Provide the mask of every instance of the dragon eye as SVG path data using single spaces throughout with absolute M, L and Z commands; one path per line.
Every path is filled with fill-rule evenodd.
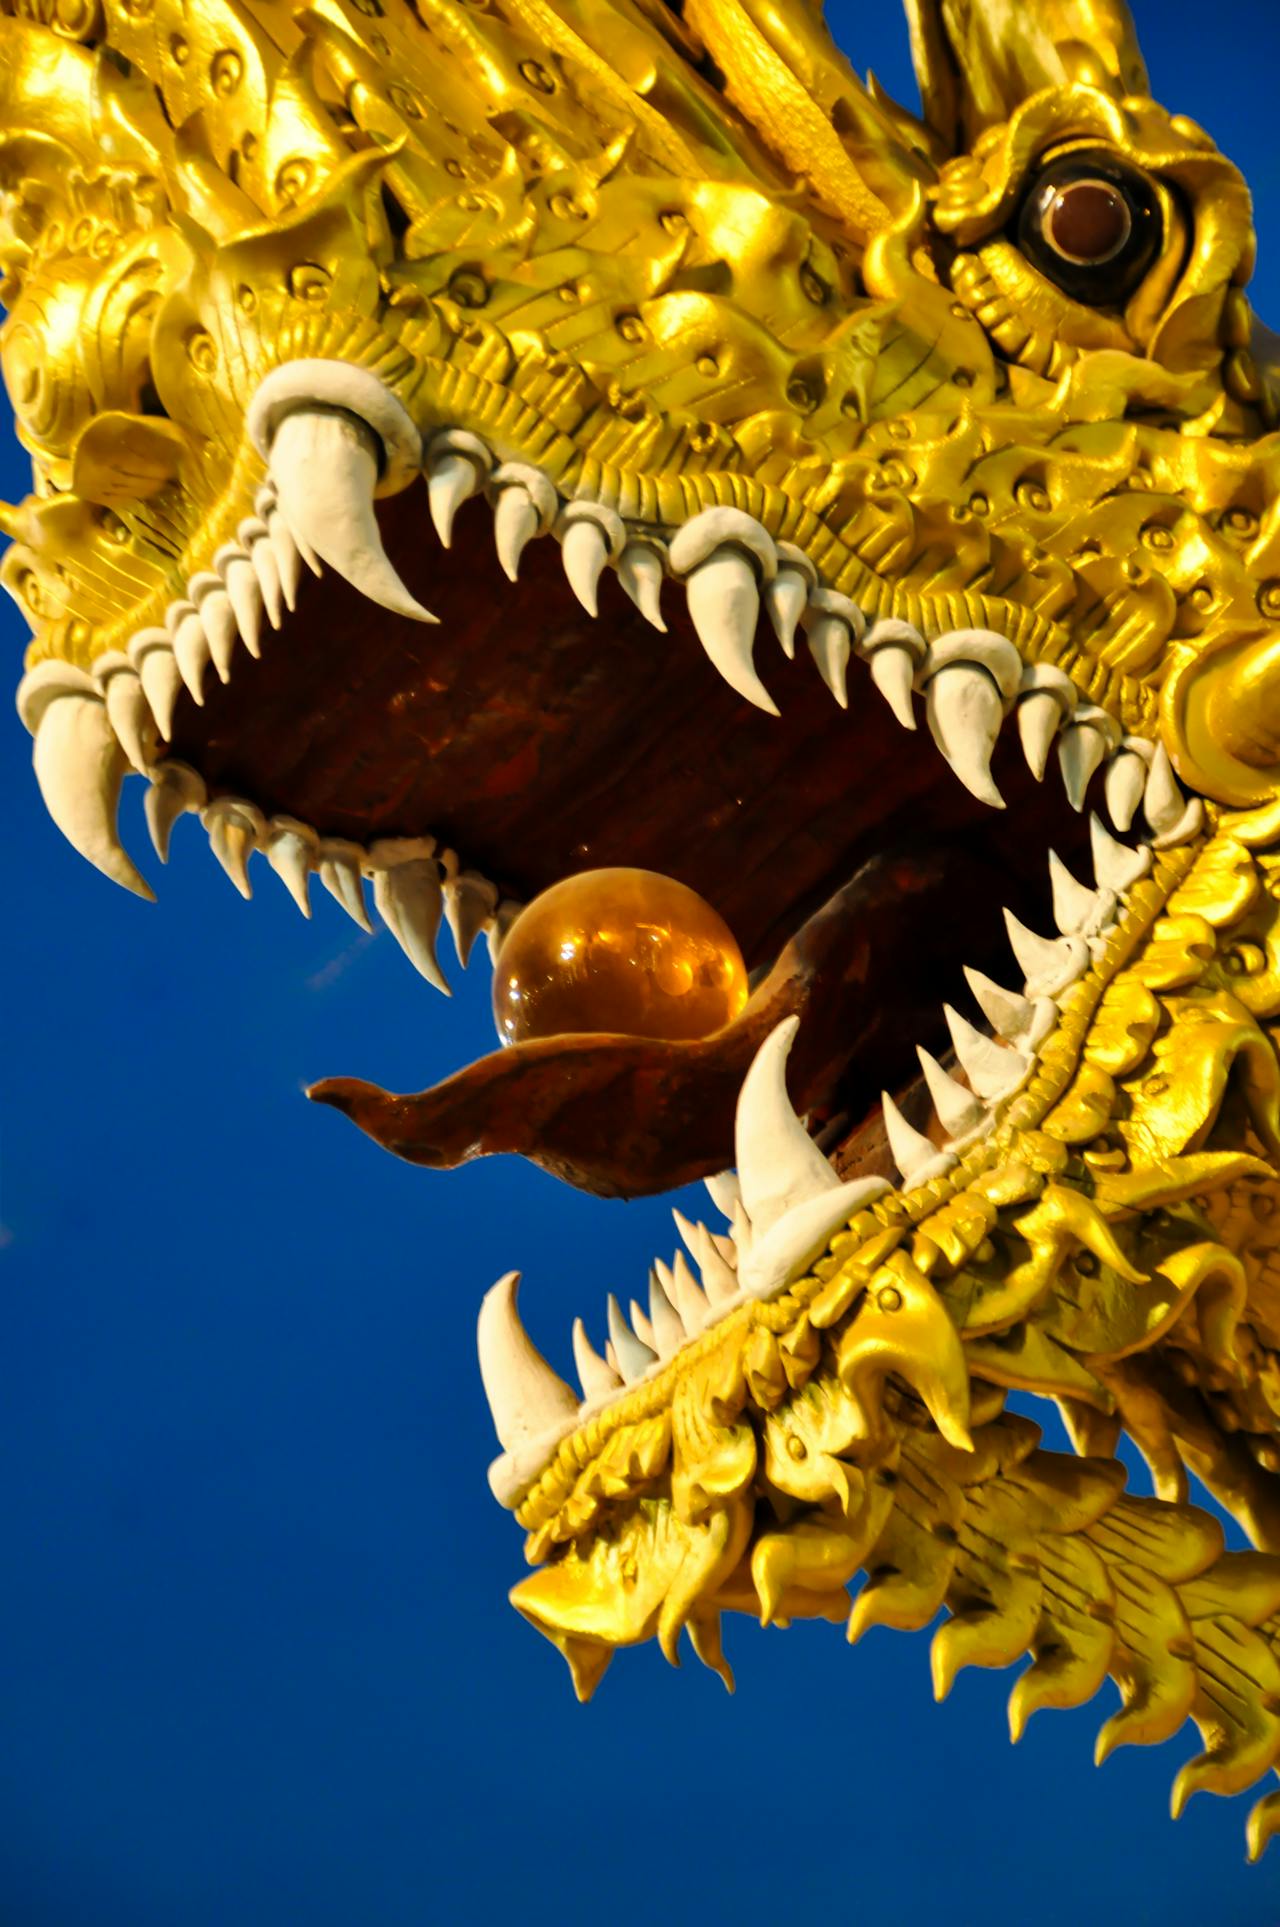
M 1148 176 L 1108 152 L 1088 149 L 1064 156 L 1048 165 L 1031 184 L 1017 219 L 1017 244 L 1036 268 L 1072 298 L 1094 307 L 1119 306 L 1134 291 L 1153 262 L 1162 239 L 1162 221 L 1157 191 Z

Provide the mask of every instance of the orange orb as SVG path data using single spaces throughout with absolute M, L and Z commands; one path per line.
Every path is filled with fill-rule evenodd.
M 610 868 L 580 873 L 549 887 L 520 913 L 503 942 L 495 967 L 493 998 L 496 1025 L 503 1044 L 571 1032 L 614 1033 L 664 1039 L 697 1040 L 725 1026 L 741 1011 L 749 993 L 742 953 L 723 919 L 696 892 L 661 874 L 634 868 Z

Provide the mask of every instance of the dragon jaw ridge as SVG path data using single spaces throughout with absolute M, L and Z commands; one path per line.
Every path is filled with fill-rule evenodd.
M 1096 893 L 1055 876 L 1060 937 L 1020 943 L 1030 993 L 997 1005 L 1013 1052 L 954 1033 L 965 1084 L 925 1066 L 955 1150 L 894 1127 L 915 1191 L 867 1205 L 848 1233 L 878 1257 L 829 1328 L 839 1326 L 892 1259 L 875 1299 L 926 1282 L 918 1304 L 933 1361 L 949 1354 L 929 1291 L 937 1265 L 883 1243 L 904 1208 L 917 1227 L 958 1197 L 981 1161 L 1002 1173 L 977 1215 L 1031 1216 L 1060 1177 L 1079 1184 L 1052 1147 L 1094 1142 L 1111 1120 L 1100 1089 L 1075 1094 L 1070 1132 L 1050 1131 L 1089 1025 L 1166 905 L 1190 888 L 1211 937 L 1196 932 L 1169 994 L 1210 982 L 1226 932 L 1257 908 L 1276 761 L 1268 719 L 1270 374 L 1252 355 L 1242 287 L 1251 248 L 1243 188 L 1200 133 L 1146 100 L 1130 35 L 1065 35 L 1045 52 L 1020 49 L 1017 98 L 973 86 L 981 62 L 954 22 L 925 21 L 927 125 L 860 89 L 798 16 L 777 43 L 747 13 L 702 7 L 665 27 L 627 17 L 682 111 L 665 121 L 616 77 L 587 108 L 600 54 L 561 23 L 555 71 L 531 59 L 504 67 L 504 90 L 570 98 L 569 133 L 528 137 L 526 110 L 497 165 L 433 148 L 413 97 L 381 92 L 373 29 L 318 19 L 294 42 L 271 8 L 233 18 L 241 39 L 198 76 L 169 66 L 108 8 L 105 35 L 131 72 L 65 44 L 66 121 L 39 141 L 84 158 L 76 101 L 110 99 L 141 242 L 109 256 L 122 272 L 90 273 L 77 327 L 128 352 L 89 375 L 47 379 L 29 345 L 48 342 L 48 278 L 66 274 L 67 224 L 37 220 L 7 255 L 15 297 L 5 356 L 38 494 L 14 518 L 7 579 L 34 618 L 24 702 L 54 816 L 88 854 L 131 882 L 111 821 L 126 758 L 158 776 L 152 819 L 163 842 L 178 808 L 203 810 L 215 848 L 238 882 L 263 846 L 300 895 L 315 869 L 363 915 L 360 872 L 372 871 L 376 901 L 414 961 L 430 976 L 442 902 L 464 942 L 498 914 L 502 892 L 452 856 L 448 824 L 407 799 L 388 720 L 446 671 L 448 643 L 409 641 L 410 601 L 429 594 L 404 485 L 424 465 L 439 528 L 466 496 L 488 495 L 507 572 L 557 534 L 574 592 L 589 606 L 611 564 L 640 614 L 659 614 L 660 572 L 671 571 L 688 597 L 671 646 L 700 701 L 701 644 L 740 698 L 769 702 L 752 652 L 762 602 L 786 644 L 802 603 L 809 651 L 831 692 L 846 699 L 853 656 L 902 714 L 923 690 L 931 728 L 956 772 L 989 805 L 991 747 L 1015 708 L 1027 755 L 1039 763 L 1056 742 L 1073 802 L 1108 758 L 1108 801 L 1127 828 L 1140 796 L 1161 858 L 1105 842 Z M 1159 184 L 1164 243 L 1119 315 L 1061 298 L 1007 238 L 1044 159 L 1104 146 Z M 282 712 L 310 739 L 334 703 L 332 676 L 310 717 L 284 605 L 314 596 L 302 567 L 313 557 L 329 568 L 318 646 L 343 651 L 346 592 L 332 571 L 400 606 L 366 646 L 415 677 L 407 690 L 386 670 L 375 701 L 381 729 L 373 798 L 274 759 Z M 1055 1193 L 1043 1239 L 1057 1264 L 1081 1245 L 1125 1282 L 1141 1270 Z M 318 452 L 350 486 L 336 545 L 300 486 Z M 846 1241 L 757 1300 L 788 1314 L 807 1277 L 825 1288 L 851 1269 Z M 793 107 L 797 47 L 815 62 L 811 111 L 782 126 L 747 51 Z M 76 180 L 90 242 L 122 220 L 104 183 Z M 1241 1129 L 1231 1183 L 1271 1146 L 1264 1093 Z M 910 1427 L 911 1348 L 893 1350 L 888 1415 Z M 741 1512 L 698 1599 L 733 1593 Z M 570 139 L 576 117 L 634 120 L 587 154 Z M 966 1431 L 960 1390 L 925 1405 L 954 1446 Z M 1218 1127 L 1228 1078 L 1163 1156 Z M 444 200 L 427 188 L 471 164 L 486 191 Z M 690 126 L 728 129 L 730 158 L 700 150 L 690 170 Z M 1016 1130 L 1035 1136 L 1041 1164 L 991 1159 Z M 465 826 L 465 787 L 449 780 L 449 741 L 432 777 Z M 43 30 L 15 27 L 15 94 Z M 523 720 L 547 707 L 547 670 L 531 663 Z M 1076 1398 L 1024 1356 L 1006 1377 Z M 1222 1060 L 1252 1063 L 1259 1047 L 1241 1019 Z M 883 1446 L 884 1415 L 857 1424 L 868 1464 Z M 257 675 L 262 609 L 285 624 Z M 588 244 L 638 218 L 626 255 Z M 943 1251 L 959 1279 L 988 1236 Z M 724 79 L 711 86 L 687 65 L 691 41 Z M 147 109 L 147 86 L 164 98 L 176 138 Z M 980 1127 L 969 1087 L 995 1075 Z M 830 879 L 816 861 L 792 911 Z M 810 139 L 798 197 L 784 177 Z M 810 1383 L 802 1361 L 781 1379 L 791 1394 Z M 149 226 L 163 181 L 172 221 Z M 670 1291 L 702 1317 L 683 1274 Z M 273 423 L 270 403 L 290 382 L 289 408 Z

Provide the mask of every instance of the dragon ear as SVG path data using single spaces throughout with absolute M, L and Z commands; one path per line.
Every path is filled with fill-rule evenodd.
M 968 150 L 986 127 L 1006 121 L 1023 101 L 1044 88 L 1087 82 L 1119 97 L 1149 94 L 1147 74 L 1126 0 L 904 0 L 911 33 L 912 50 L 927 122 L 950 154 Z

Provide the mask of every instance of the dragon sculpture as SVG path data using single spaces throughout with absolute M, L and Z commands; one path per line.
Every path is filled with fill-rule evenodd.
M 1280 361 L 1245 294 L 1255 248 L 1246 185 L 1200 127 L 1154 102 L 1123 0 L 907 0 L 920 117 L 851 70 L 807 0 L 159 0 L 4 0 L 0 43 L 4 375 L 36 481 L 5 521 L 4 581 L 33 632 L 19 699 L 48 811 L 82 855 L 131 891 L 151 894 L 116 832 L 122 781 L 138 773 L 158 854 L 188 811 L 243 894 L 261 855 L 306 911 L 313 873 L 362 924 L 371 900 L 420 973 L 445 989 L 435 939 L 447 916 L 461 960 L 486 931 L 502 986 L 524 906 L 573 877 L 621 867 L 664 876 L 709 902 L 741 947 L 743 986 L 704 1035 L 565 1020 L 414 1096 L 338 1079 L 313 1090 L 398 1154 L 435 1167 L 512 1149 L 590 1190 L 632 1196 L 707 1177 L 723 1228 L 677 1220 L 689 1255 L 653 1266 L 647 1310 L 610 1304 L 604 1350 L 574 1328 L 580 1395 L 533 1348 L 506 1277 L 481 1308 L 480 1361 L 502 1448 L 490 1482 L 525 1530 L 531 1571 L 511 1596 L 591 1695 L 618 1649 L 655 1636 L 672 1659 L 682 1633 L 727 1682 L 722 1613 L 935 1631 L 933 1681 L 1030 1657 L 1011 1692 L 1010 1725 L 1119 1687 L 1097 1751 L 1167 1739 L 1191 1716 L 1205 1740 L 1173 1795 L 1243 1790 L 1280 1758 Z M 1047 1452 L 1010 1392 L 1056 1400 L 1078 1454 Z M 1193 1472 L 1258 1549 L 1227 1551 L 1220 1521 L 1187 1501 Z M 1155 1495 L 1130 1495 L 1114 1449 L 1125 1432 L 1149 1462 Z M 1276 1791 L 1249 1818 L 1253 1855 L 1280 1826 Z

